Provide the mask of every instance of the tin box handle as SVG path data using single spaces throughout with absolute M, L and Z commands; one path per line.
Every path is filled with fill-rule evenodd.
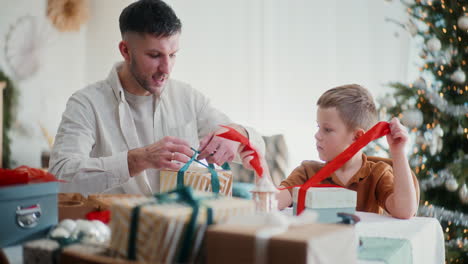
M 23 228 L 31 228 L 35 227 L 38 223 L 39 219 L 41 216 L 41 208 L 39 204 L 36 204 L 31 206 L 25 207 L 18 206 L 17 208 L 16 215 L 16 219 L 19 226 Z

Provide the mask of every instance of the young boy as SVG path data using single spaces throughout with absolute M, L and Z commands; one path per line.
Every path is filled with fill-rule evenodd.
M 404 150 L 408 137 L 407 129 L 402 126 L 398 119 L 394 118 L 390 121 L 390 129 L 391 133 L 386 136 L 390 148 L 390 152 L 394 167 L 382 161 L 377 162 L 369 161 L 366 156 L 360 151 L 322 183 L 335 184 L 357 192 L 357 211 L 380 213 L 384 210 L 394 217 L 406 219 L 412 217 L 417 211 L 419 197 L 417 180 L 412 174 Z M 377 114 L 376 108 L 371 95 L 366 89 L 356 84 L 337 87 L 329 90 L 322 95 L 318 101 L 317 121 L 319 130 L 315 135 L 317 151 L 321 160 L 328 162 L 332 160 L 366 132 L 370 128 L 376 124 Z M 286 187 L 303 184 L 323 167 L 324 163 L 313 161 L 303 161 L 301 165 L 292 172 L 287 179 L 282 182 L 280 187 Z M 279 202 L 279 210 L 292 204 L 292 189 L 281 190 L 277 197 Z M 245 154 L 241 157 L 249 159 Z

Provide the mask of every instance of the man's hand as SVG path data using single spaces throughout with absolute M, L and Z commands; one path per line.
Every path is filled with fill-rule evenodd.
M 242 149 L 239 155 L 242 161 L 243 167 L 249 170 L 254 170 L 250 162 L 254 157 L 252 154 L 255 152 L 252 150 L 247 150 L 249 151 L 244 150 L 244 146 L 242 146 Z M 260 161 L 260 163 L 263 169 L 263 176 L 265 176 L 270 177 L 268 165 L 265 158 L 257 151 Z
M 238 151 L 240 143 L 236 142 L 216 136 L 216 135 L 221 134 L 227 131 L 225 128 L 222 128 L 204 137 L 200 142 L 200 153 L 197 159 L 206 159 L 208 163 L 215 163 L 221 166 L 226 162 L 231 162 L 234 158 Z M 236 128 L 238 131 L 240 130 Z M 233 127 L 232 125 L 229 126 Z
M 195 153 L 191 149 L 189 143 L 181 139 L 173 137 L 165 137 L 157 142 L 147 146 L 128 151 L 128 164 L 130 176 L 134 176 L 149 168 L 162 169 L 179 170 L 183 163 L 189 162 L 190 157 Z M 177 161 L 181 163 L 176 163 L 171 161 Z
M 404 151 L 405 145 L 408 139 L 408 133 L 407 129 L 403 126 L 397 118 L 392 118 L 389 125 L 390 125 L 390 132 L 391 133 L 386 136 L 388 144 L 389 144 L 391 155 L 395 154 L 399 154 L 404 153 Z

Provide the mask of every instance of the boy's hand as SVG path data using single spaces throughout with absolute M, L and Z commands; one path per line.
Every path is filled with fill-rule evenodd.
M 404 150 L 406 143 L 408 139 L 408 132 L 406 128 L 402 125 L 398 119 L 394 117 L 389 123 L 390 127 L 390 132 L 391 133 L 386 136 L 388 144 L 389 144 L 391 154 L 404 153 Z

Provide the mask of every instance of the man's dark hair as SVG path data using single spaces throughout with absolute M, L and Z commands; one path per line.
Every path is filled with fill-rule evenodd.
M 132 3 L 123 10 L 119 18 L 119 25 L 122 36 L 127 32 L 148 33 L 158 37 L 164 37 L 171 36 L 181 31 L 182 24 L 170 6 L 160 0 L 139 0 L 139 1 Z

